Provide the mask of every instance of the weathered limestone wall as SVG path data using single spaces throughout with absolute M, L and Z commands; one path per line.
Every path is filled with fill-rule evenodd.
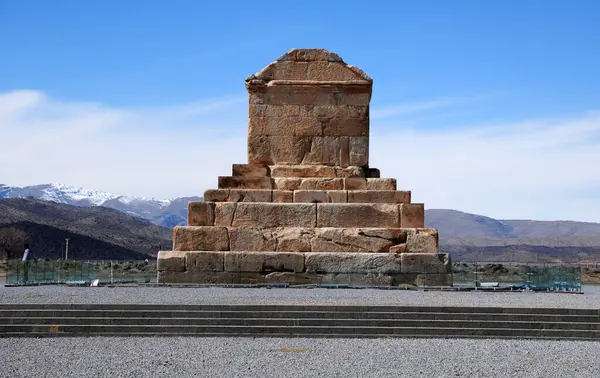
M 345 64 L 339 56 L 322 50 L 307 50 L 297 49 L 287 53 L 256 74 L 246 79 L 246 84 L 249 94 L 248 158 L 250 164 L 312 164 L 344 167 L 368 165 L 369 129 L 369 105 L 372 88 L 372 80 L 358 68 Z
M 158 252 L 158 281 L 164 283 L 264 283 L 382 285 L 410 284 L 444 286 L 453 284 L 449 255 L 439 253 L 437 230 L 424 228 L 424 204 L 412 203 L 410 190 L 398 190 L 396 178 L 382 178 L 378 169 L 369 167 L 369 105 L 373 81 L 360 70 L 345 63 L 335 54 L 319 49 L 294 49 L 246 80 L 249 97 L 248 164 L 233 164 L 231 176 L 218 176 L 218 187 L 204 192 L 204 202 L 189 202 L 187 226 L 175 227 L 173 250 Z

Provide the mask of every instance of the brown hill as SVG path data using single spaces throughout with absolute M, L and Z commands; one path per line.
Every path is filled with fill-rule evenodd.
M 65 238 L 69 238 L 69 258 L 82 259 L 143 259 L 155 256 L 158 251 L 171 246 L 172 231 L 137 217 L 130 216 L 117 210 L 104 207 L 78 207 L 35 199 L 2 199 L 0 203 L 0 228 L 13 227 L 24 231 L 27 235 L 30 246 L 36 257 L 57 258 L 64 256 Z

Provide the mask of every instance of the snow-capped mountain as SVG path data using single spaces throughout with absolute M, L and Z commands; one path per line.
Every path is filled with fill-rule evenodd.
M 167 200 L 151 199 L 140 197 L 133 197 L 86 189 L 60 184 L 49 184 L 21 187 L 13 187 L 0 184 L 0 198 L 26 198 L 30 197 L 77 206 L 102 206 L 112 208 L 150 221 L 158 225 L 169 227 L 186 223 L 188 201 L 194 201 L 201 200 L 201 197 L 184 197 Z

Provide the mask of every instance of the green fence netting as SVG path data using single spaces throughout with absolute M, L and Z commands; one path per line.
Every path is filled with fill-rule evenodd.
M 156 282 L 156 262 L 140 261 L 89 261 L 67 260 L 36 260 L 24 262 L 20 260 L 9 260 L 6 265 L 6 285 L 27 285 L 61 283 L 90 283 L 96 279 L 101 283 L 145 283 Z
M 511 286 L 525 289 L 555 291 L 581 291 L 582 285 L 582 269 L 580 265 L 574 264 L 547 264 L 523 263 L 515 264 L 459 262 L 453 262 L 453 269 L 454 285 L 475 287 L 488 286 Z

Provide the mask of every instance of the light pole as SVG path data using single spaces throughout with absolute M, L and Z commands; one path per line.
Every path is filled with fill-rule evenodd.
M 65 260 L 68 260 L 68 248 L 69 238 L 66 238 L 66 245 L 65 256 Z

